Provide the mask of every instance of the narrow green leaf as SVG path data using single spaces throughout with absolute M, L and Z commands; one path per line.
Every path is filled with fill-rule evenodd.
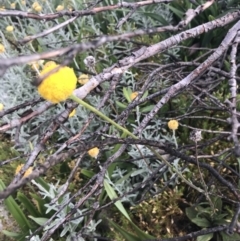
M 109 175 L 109 176 L 113 176 L 112 175 L 117 165 L 120 165 L 116 162 L 114 162 L 110 164 L 107 170 Z
M 143 14 L 153 19 L 158 21 L 162 26 L 168 26 L 169 24 L 168 20 L 167 22 L 166 19 L 159 14 L 148 12 L 143 12 Z
M 170 5 L 166 5 L 166 7 L 167 7 L 180 18 L 182 18 L 184 14 L 185 13 L 181 11 L 174 7 Z
M 15 238 L 18 239 L 23 236 L 23 234 L 12 232 L 5 230 L 0 231 L 5 235 L 9 237 Z
M 141 236 L 141 238 L 146 240 L 147 239 L 155 239 L 154 237 L 148 234 L 147 234 L 137 227 L 131 220 L 126 210 L 123 206 L 121 202 L 120 201 L 116 201 L 115 204 L 119 211 L 129 220 L 131 225 L 137 234 L 139 239 Z M 117 195 L 115 191 L 110 185 L 106 179 L 104 181 L 104 186 L 106 191 L 108 195 L 111 200 L 117 198 Z
M 121 108 L 126 109 L 127 105 L 124 104 L 118 101 L 115 102 L 117 106 Z
M 26 217 L 22 211 L 19 206 L 13 198 L 14 197 L 10 196 L 8 198 L 4 200 L 4 203 L 9 211 L 16 221 L 21 229 L 26 232 L 28 232 L 32 227 L 28 221 Z M 0 180 L 0 191 L 4 190 L 5 189 L 5 185 L 1 179 Z
M 30 215 L 29 214 L 29 218 L 30 218 L 40 226 L 44 225 L 48 220 L 48 218 L 40 217 L 37 218 Z
M 25 209 L 27 209 L 30 214 L 36 217 L 41 215 L 39 211 L 38 211 L 36 206 L 34 205 L 33 204 L 23 193 L 19 192 L 18 191 L 17 198 L 17 199 L 23 204 Z
M 43 178 L 39 177 L 35 179 L 36 182 L 42 186 L 45 190 L 49 190 L 49 185 Z
M 211 21 L 215 20 L 215 17 L 211 15 L 209 15 L 208 18 L 209 21 Z
M 129 172 L 117 181 L 116 184 L 119 184 L 126 180 L 131 176 L 134 171 L 135 170 Z
M 86 169 L 81 169 L 81 173 L 86 176 L 86 177 L 91 178 L 93 177 L 95 173 Z
M 148 105 L 148 106 L 141 108 L 140 109 L 142 113 L 143 111 L 143 113 L 151 111 L 154 107 L 154 105 Z
M 146 91 L 143 95 L 142 97 L 143 99 L 147 97 L 148 95 L 148 91 Z
M 115 191 L 110 185 L 106 179 L 104 181 L 104 186 L 107 193 L 110 199 L 112 200 L 118 197 Z M 115 205 L 118 209 L 127 219 L 131 221 L 131 219 L 128 214 L 127 212 L 120 201 L 119 200 L 114 203 Z
M 222 209 L 222 202 L 221 198 L 217 197 L 213 199 L 214 206 L 217 212 L 217 213 L 221 213 Z
M 122 235 L 125 240 L 130 241 L 140 241 L 141 239 L 126 231 L 115 223 L 109 219 L 108 218 L 108 222 Z
M 116 144 L 113 150 L 113 153 L 116 153 L 120 148 L 122 144 Z M 123 132 L 121 136 L 121 138 L 126 138 L 127 137 L 127 133 Z
M 39 212 L 41 216 L 45 215 L 46 209 L 45 205 L 47 202 L 42 198 L 38 195 L 34 193 L 30 193 L 31 197 L 36 201 L 36 205 Z
M 226 60 L 224 60 L 224 66 L 228 72 L 229 71 L 230 71 L 231 66 L 229 62 Z
M 123 94 L 125 98 L 126 98 L 129 103 L 131 103 L 131 101 L 130 94 L 131 96 L 130 90 L 124 87 L 123 90 Z
M 154 237 L 144 232 L 140 229 L 132 222 L 130 220 L 130 225 L 132 226 L 135 231 L 137 235 L 138 236 L 133 235 L 133 234 L 128 232 L 109 219 L 108 220 L 121 235 L 128 241 L 135 241 L 147 240 L 156 239 L 156 237 Z

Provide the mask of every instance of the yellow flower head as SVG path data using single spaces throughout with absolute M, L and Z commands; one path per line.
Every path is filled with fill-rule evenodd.
M 83 85 L 87 83 L 89 80 L 89 79 L 88 75 L 84 74 L 81 74 L 78 79 L 78 82 Z
M 41 12 L 42 11 L 42 7 L 38 2 L 34 2 L 32 5 L 32 9 L 33 9 L 37 12 Z
M 24 177 L 27 177 L 28 176 L 32 173 L 33 167 L 29 167 L 24 174 L 23 178 Z
M 168 123 L 168 125 L 169 129 L 174 130 L 178 129 L 179 124 L 177 120 L 170 120 Z
M 32 8 L 35 9 L 35 7 L 36 7 L 40 4 L 38 2 L 34 2 L 32 5 Z
M 34 9 L 36 12 L 41 12 L 42 11 L 42 7 L 40 5 L 38 6 Z
M 14 28 L 14 27 L 9 25 L 9 26 L 6 27 L 6 31 L 9 32 L 13 32 Z
M 16 5 L 16 3 L 11 3 L 10 5 L 11 9 L 15 9 Z
M 1 43 L 0 45 L 0 54 L 4 52 L 5 52 L 5 48 Z
M 72 109 L 74 110 L 69 114 L 69 117 L 73 117 L 76 113 L 76 109 Z
M 0 104 L 0 110 L 1 112 L 4 108 L 4 106 L 1 102 Z
M 99 153 L 99 148 L 97 147 L 95 147 L 91 149 L 88 151 L 88 154 L 92 157 L 96 159 Z
M 29 167 L 24 174 L 23 177 L 27 177 L 28 176 L 32 173 L 33 167 Z M 16 176 L 21 170 L 24 165 L 25 164 L 21 164 L 17 166 L 15 173 Z
M 53 103 L 58 103 L 62 101 L 65 101 L 72 93 L 75 88 L 76 88 L 77 78 L 72 68 L 66 67 L 61 67 L 59 70 L 46 77 L 38 87 L 38 91 L 41 96 L 45 99 Z M 47 74 L 52 70 L 59 66 L 55 63 L 53 62 L 50 64 L 46 64 L 40 74 L 40 77 Z
M 130 98 L 132 101 L 138 96 L 138 92 L 132 92 L 130 96 Z
M 62 5 L 58 5 L 56 9 L 57 12 L 62 11 L 64 8 L 64 6 Z

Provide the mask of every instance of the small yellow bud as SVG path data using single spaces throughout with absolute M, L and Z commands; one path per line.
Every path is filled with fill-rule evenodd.
M 34 2 L 32 5 L 32 8 L 34 9 L 40 4 L 38 2 Z
M 58 5 L 56 9 L 57 12 L 62 11 L 64 8 L 64 6 L 62 5 Z
M 21 3 L 22 5 L 26 5 L 26 1 L 24 0 L 22 0 Z
M 23 166 L 23 164 L 19 164 L 21 165 L 18 165 L 15 171 L 15 175 L 17 175 L 19 173 Z
M 28 176 L 32 173 L 33 167 L 29 167 L 24 174 L 23 178 L 24 177 L 27 177 Z
M 0 104 L 0 110 L 1 112 L 4 108 L 4 106 L 1 102 Z
M 132 101 L 138 96 L 138 92 L 132 92 L 130 96 L 130 98 Z
M 83 85 L 87 83 L 89 80 L 89 79 L 88 75 L 84 74 L 81 74 L 78 79 L 78 82 Z
M 88 151 L 88 154 L 92 157 L 96 159 L 99 153 L 99 148 L 97 147 L 95 147 L 91 149 Z
M 16 3 L 11 3 L 10 5 L 11 9 L 15 9 L 16 5 Z
M 28 176 L 32 173 L 33 167 L 29 167 L 24 174 L 23 177 L 27 177 Z M 24 165 L 25 164 L 21 164 L 17 166 L 15 173 L 16 176 L 21 170 Z
M 34 2 L 32 5 L 32 9 L 33 9 L 37 12 L 41 12 L 42 11 L 42 7 L 38 2 Z
M 170 120 L 168 123 L 168 125 L 169 129 L 174 130 L 178 129 L 179 124 L 177 120 Z
M 9 26 L 6 27 L 6 31 L 9 32 L 13 32 L 14 28 L 14 27 L 9 25 Z
M 40 5 L 38 6 L 34 9 L 36 12 L 41 12 L 42 11 L 42 7 Z
M 76 109 L 72 109 L 74 110 L 69 114 L 69 117 L 73 117 L 76 113 Z
M 5 52 L 5 48 L 1 43 L 0 45 L 0 54 L 4 52 Z

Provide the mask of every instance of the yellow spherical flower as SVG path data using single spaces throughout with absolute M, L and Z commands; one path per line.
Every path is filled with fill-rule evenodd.
M 76 113 L 76 109 L 72 109 L 74 110 L 69 114 L 69 117 L 73 117 Z
M 42 11 L 42 7 L 38 2 L 34 2 L 32 5 L 32 9 L 33 9 L 37 12 L 41 12 Z
M 168 123 L 168 125 L 169 129 L 174 130 L 178 129 L 179 124 L 177 120 L 170 120 Z
M 0 54 L 4 52 L 5 52 L 5 48 L 1 43 L 0 45 Z
M 64 6 L 62 5 L 58 5 L 56 9 L 57 12 L 62 11 L 64 8 Z
M 21 165 L 18 165 L 15 171 L 15 175 L 19 173 L 23 166 L 23 164 L 19 164 Z
M 36 8 L 41 5 L 37 2 L 34 2 L 32 5 L 32 9 L 36 10 L 34 9 Z
M 14 27 L 9 25 L 9 26 L 6 27 L 6 31 L 9 32 L 13 32 L 14 28 Z
M 99 148 L 97 147 L 93 147 L 95 148 L 90 149 L 88 152 L 89 155 L 94 158 L 98 158 L 97 157 L 99 153 Z
M 38 2 L 34 2 L 32 5 L 32 9 L 34 9 L 40 4 Z
M 21 3 L 22 5 L 26 5 L 26 1 L 24 0 L 22 0 Z
M 40 5 L 38 6 L 34 9 L 36 12 L 41 12 L 42 11 L 42 7 Z
M 15 9 L 16 5 L 16 3 L 11 3 L 10 5 L 11 9 Z
M 130 99 L 133 100 L 138 96 L 138 92 L 132 92 L 130 96 Z
M 28 176 L 32 173 L 33 167 L 29 167 L 24 174 L 23 177 L 27 177 Z M 24 165 L 25 164 L 21 164 L 17 166 L 15 173 L 16 176 L 21 170 Z
M 1 112 L 4 108 L 4 106 L 1 102 L 0 104 L 0 110 Z
M 58 103 L 67 99 L 72 93 L 75 88 L 76 88 L 77 78 L 72 68 L 66 67 L 61 67 L 59 70 L 46 77 L 38 87 L 38 91 L 41 96 L 45 99 L 53 103 Z M 44 75 L 46 75 L 52 70 L 59 66 L 55 63 L 54 62 L 49 65 L 45 65 L 43 69 L 40 74 L 40 77 Z
M 28 176 L 32 173 L 33 169 L 33 167 L 29 167 L 24 174 L 23 178 L 24 177 L 27 177 Z
M 78 79 L 78 82 L 83 85 L 87 83 L 89 80 L 89 79 L 88 75 L 84 74 L 81 74 Z

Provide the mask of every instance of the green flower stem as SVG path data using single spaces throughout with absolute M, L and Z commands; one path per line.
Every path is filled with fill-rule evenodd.
M 69 98 L 80 104 L 94 113 L 114 126 L 118 129 L 122 131 L 126 134 L 134 139 L 138 139 L 138 137 L 133 134 L 125 128 L 121 126 L 109 118 L 101 112 L 81 99 L 80 99 L 74 95 L 71 95 Z
M 174 129 L 173 131 L 173 138 L 176 148 L 178 148 L 178 144 L 176 138 L 176 133 Z
M 91 111 L 100 117 L 114 126 L 118 129 L 122 131 L 123 131 L 123 135 L 124 137 L 128 135 L 134 139 L 138 139 L 138 137 L 133 134 L 125 128 L 121 126 L 109 118 L 101 112 L 81 99 L 80 99 L 74 95 L 71 95 L 69 98 L 73 100 Z M 173 175 L 171 168 L 173 168 L 176 174 L 187 184 L 195 189 L 200 192 L 202 192 L 204 191 L 194 185 L 184 178 L 181 172 L 180 172 L 167 161 L 157 152 L 154 148 L 147 146 L 157 157 L 158 159 L 163 161 L 170 169 Z M 175 142 L 177 146 L 177 142 L 175 140 Z M 174 137 L 175 139 L 175 134 Z

